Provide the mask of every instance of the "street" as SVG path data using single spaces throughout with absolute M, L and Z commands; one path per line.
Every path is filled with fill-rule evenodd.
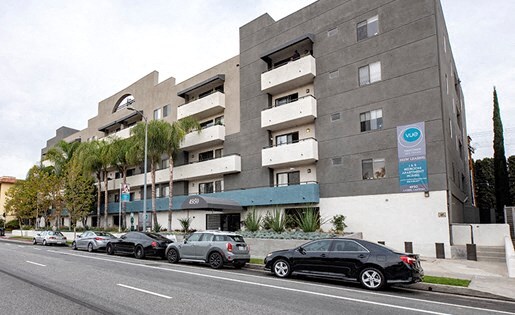
M 218 271 L 198 264 L 169 264 L 166 260 L 156 259 L 137 260 L 127 256 L 109 256 L 104 253 L 91 253 L 71 250 L 67 247 L 49 247 L 26 245 L 0 241 L 0 307 L 2 314 L 150 314 L 154 313 L 173 314 L 411 314 L 515 314 L 515 303 L 502 301 L 407 290 L 395 288 L 379 292 L 366 291 L 356 285 L 337 282 L 295 278 L 285 280 L 276 278 L 268 273 L 252 270 L 236 270 L 229 267 Z

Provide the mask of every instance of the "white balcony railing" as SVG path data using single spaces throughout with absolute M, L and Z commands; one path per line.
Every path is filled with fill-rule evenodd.
M 211 177 L 215 175 L 220 175 L 241 172 L 241 157 L 238 155 L 231 155 L 223 157 L 184 165 L 174 168 L 174 180 L 191 180 L 206 177 Z
M 225 94 L 220 92 L 216 92 L 209 95 L 199 99 L 180 106 L 178 107 L 177 112 L 177 118 L 180 119 L 190 116 L 192 116 L 198 119 L 203 119 L 223 112 L 225 108 Z
M 131 126 L 131 127 L 123 129 L 119 131 L 109 135 L 105 137 L 99 138 L 99 140 L 110 138 L 116 138 L 125 139 L 130 137 L 130 133 L 131 129 L 135 126 Z
M 318 144 L 316 139 L 312 138 L 307 138 L 294 143 L 286 144 L 265 148 L 262 151 L 262 166 L 267 167 L 276 168 L 280 167 L 297 166 L 312 163 L 318 160 Z
M 261 91 L 272 94 L 277 94 L 312 82 L 316 74 L 316 60 L 312 55 L 308 55 L 296 60 L 288 63 L 284 65 L 266 72 L 261 75 Z
M 221 125 L 216 125 L 201 130 L 200 133 L 196 131 L 187 134 L 181 144 L 180 148 L 184 150 L 194 150 L 199 149 L 204 147 L 208 147 L 218 145 L 223 143 L 225 139 L 225 126 Z
M 312 96 L 305 96 L 293 102 L 267 109 L 261 112 L 261 127 L 270 130 L 277 130 L 311 122 L 317 117 L 317 100 Z

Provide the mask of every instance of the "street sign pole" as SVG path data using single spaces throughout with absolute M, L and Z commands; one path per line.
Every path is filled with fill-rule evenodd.
M 119 200 L 119 234 L 121 231 L 121 222 L 122 222 L 121 218 L 122 202 L 123 202 L 122 199 L 122 183 L 120 183 L 120 187 Z

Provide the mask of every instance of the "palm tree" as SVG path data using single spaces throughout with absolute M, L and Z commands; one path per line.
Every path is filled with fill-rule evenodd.
M 168 230 L 171 231 L 172 227 L 172 210 L 173 204 L 172 200 L 173 196 L 173 174 L 174 160 L 178 151 L 180 150 L 180 145 L 186 135 L 194 130 L 201 131 L 200 125 L 196 119 L 190 116 L 179 120 L 170 124 L 167 124 L 165 132 L 166 138 L 165 147 L 165 151 L 168 156 L 169 160 L 169 198 L 168 221 Z
M 148 123 L 147 146 L 147 159 L 150 166 L 151 176 L 151 195 L 152 203 L 153 225 L 155 228 L 158 224 L 156 206 L 156 199 L 155 176 L 156 168 L 166 150 L 166 130 L 168 123 L 161 120 L 153 120 Z M 131 131 L 131 133 L 134 137 L 140 154 L 143 152 L 145 135 L 145 123 L 139 122 Z
M 113 165 L 117 167 L 118 171 L 122 174 L 122 180 L 124 187 L 127 182 L 127 171 L 129 167 L 138 164 L 141 160 L 136 149 L 135 144 L 134 138 L 130 138 L 124 139 L 114 138 L 111 144 L 112 148 L 113 160 Z M 121 201 L 121 195 L 120 197 L 120 202 L 122 202 L 122 228 L 126 227 L 126 204 Z
M 65 172 L 67 166 L 73 157 L 74 154 L 80 146 L 82 142 L 75 141 L 71 142 L 67 142 L 61 139 L 56 145 L 49 149 L 44 159 L 53 163 L 54 171 L 57 176 L 63 176 Z
M 97 184 L 97 227 L 100 227 L 100 219 L 101 197 L 101 183 L 103 171 L 102 159 L 100 157 L 101 151 L 105 151 L 104 147 L 107 145 L 105 141 L 94 140 L 94 141 L 84 143 L 80 147 L 77 153 L 80 161 L 81 161 L 84 172 L 89 173 L 93 173 L 95 177 Z M 107 213 L 107 203 L 105 206 Z

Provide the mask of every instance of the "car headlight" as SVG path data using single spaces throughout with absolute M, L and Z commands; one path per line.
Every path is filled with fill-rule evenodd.
M 265 256 L 268 257 L 272 256 L 272 253 L 269 253 Z

